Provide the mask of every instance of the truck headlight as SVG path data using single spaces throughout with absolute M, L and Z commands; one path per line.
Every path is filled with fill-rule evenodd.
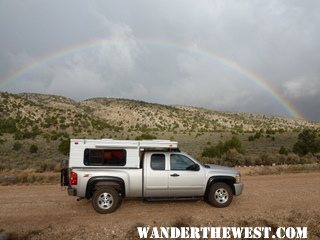
M 241 175 L 239 172 L 239 174 L 235 176 L 236 182 L 236 183 L 240 183 L 241 181 Z

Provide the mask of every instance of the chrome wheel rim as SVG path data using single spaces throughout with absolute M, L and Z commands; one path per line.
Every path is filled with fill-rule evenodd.
M 112 195 L 109 193 L 105 192 L 101 194 L 100 194 L 97 200 L 98 206 L 102 209 L 107 209 L 111 208 L 114 202 Z
M 229 195 L 227 190 L 223 188 L 220 188 L 216 190 L 215 193 L 215 198 L 218 203 L 223 204 L 227 202 L 229 198 Z

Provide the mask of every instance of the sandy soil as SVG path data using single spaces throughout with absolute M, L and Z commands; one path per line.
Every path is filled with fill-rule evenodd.
M 90 201 L 84 200 L 77 202 L 75 197 L 71 197 L 57 185 L 9 186 L 0 186 L 0 229 L 10 234 L 11 238 L 34 239 L 109 239 L 116 238 L 120 239 L 134 237 L 136 225 L 148 225 L 157 226 L 186 224 L 207 226 L 211 225 L 230 226 L 231 224 L 240 225 L 260 223 L 269 224 L 284 224 L 298 226 L 302 224 L 309 225 L 314 233 L 312 239 L 317 239 L 318 230 L 320 226 L 319 218 L 320 214 L 320 173 L 300 173 L 298 174 L 291 174 L 260 176 L 247 176 L 243 178 L 245 189 L 242 195 L 235 198 L 230 206 L 224 209 L 217 209 L 202 201 L 155 202 L 151 203 L 137 199 L 129 200 L 125 199 L 121 207 L 114 213 L 107 215 L 98 214 L 93 209 Z

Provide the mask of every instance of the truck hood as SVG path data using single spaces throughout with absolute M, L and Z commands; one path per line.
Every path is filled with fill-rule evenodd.
M 208 171 L 218 173 L 220 173 L 218 174 L 222 173 L 230 175 L 237 175 L 241 172 L 240 171 L 234 168 L 217 165 L 211 164 L 206 164 L 204 165 L 209 167 L 204 168 Z

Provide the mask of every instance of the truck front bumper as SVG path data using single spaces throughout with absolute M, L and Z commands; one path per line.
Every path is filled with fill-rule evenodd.
M 243 190 L 243 186 L 244 187 L 242 182 L 238 183 L 235 183 L 234 185 L 235 195 L 237 196 L 241 194 Z
M 73 187 L 68 186 L 67 192 L 68 190 L 68 195 L 72 196 L 76 196 L 77 194 L 77 193 L 76 189 L 71 188 Z

